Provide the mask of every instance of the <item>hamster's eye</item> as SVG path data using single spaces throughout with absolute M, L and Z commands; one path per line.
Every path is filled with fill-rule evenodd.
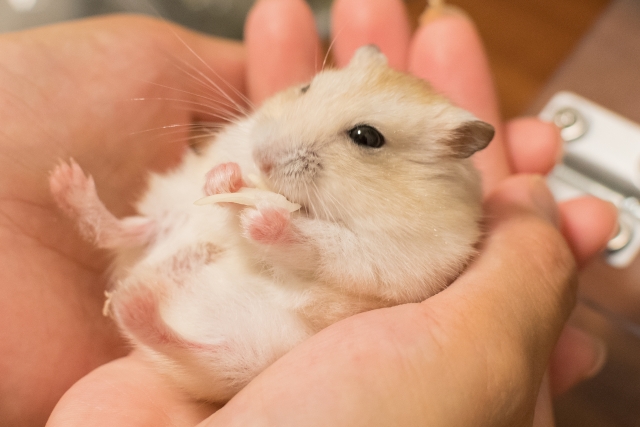
M 306 93 L 309 89 L 310 88 L 310 84 L 307 85 L 301 88 L 301 92 L 302 94 Z
M 385 144 L 385 140 L 382 134 L 376 129 L 370 126 L 366 125 L 359 125 L 348 131 L 348 135 L 356 144 L 372 148 L 379 148 Z

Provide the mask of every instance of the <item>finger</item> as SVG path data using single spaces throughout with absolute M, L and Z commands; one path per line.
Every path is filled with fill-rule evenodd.
M 505 138 L 512 170 L 517 173 L 547 174 L 555 165 L 562 155 L 562 145 L 559 131 L 556 126 L 533 117 L 527 117 L 511 120 L 505 126 Z
M 551 394 L 556 396 L 564 393 L 581 381 L 592 377 L 600 371 L 606 362 L 607 352 L 606 346 L 603 341 L 577 328 L 570 326 L 566 326 L 563 331 L 553 352 L 549 366 Z
M 499 181 L 511 173 L 503 141 L 503 133 L 499 117 L 498 106 L 491 74 L 481 41 L 472 22 L 461 15 L 448 15 L 429 22 L 419 28 L 414 36 L 409 54 L 409 72 L 430 82 L 434 88 L 448 97 L 457 105 L 470 111 L 479 118 L 488 122 L 496 127 L 496 135 L 489 146 L 474 156 L 475 163 L 482 173 L 485 194 L 489 194 Z
M 193 426 L 211 414 L 216 408 L 201 402 L 195 402 L 185 396 L 150 367 L 148 361 L 143 360 L 137 353 L 108 363 L 93 371 L 78 382 L 64 395 L 57 405 L 47 423 L 47 427 L 83 427 L 89 425 L 97 427 L 118 426 L 145 427 L 151 426 L 184 427 Z
M 490 230 L 476 259 L 462 276 L 447 289 L 423 303 L 445 321 L 449 317 L 464 314 L 465 318 L 474 319 L 474 334 L 484 337 L 487 349 L 499 349 L 500 354 L 490 356 L 505 360 L 506 365 L 522 369 L 522 374 L 541 378 L 556 340 L 575 303 L 575 266 L 570 250 L 558 230 L 559 216 L 557 206 L 542 177 L 520 175 L 505 180 L 487 200 L 486 207 Z M 510 343 L 505 345 L 504 337 L 509 337 Z M 545 325 L 536 328 L 531 325 Z
M 249 13 L 245 27 L 245 40 L 247 52 L 247 86 L 250 99 L 257 105 L 276 92 L 292 85 L 310 80 L 319 68 L 321 60 L 321 50 L 312 12 L 307 4 L 302 0 L 260 0 Z
M 567 201 L 560 205 L 560 214 L 563 234 L 567 240 L 579 266 L 584 265 L 594 256 L 604 250 L 608 241 L 613 235 L 617 227 L 617 209 L 612 204 L 593 197 L 585 197 Z
M 333 53 L 336 64 L 340 67 L 345 66 L 349 61 L 358 47 L 369 44 L 376 44 L 386 56 L 391 66 L 399 70 L 406 70 L 408 49 L 410 37 L 410 29 L 404 6 L 400 0 L 338 0 L 333 4 L 332 15 L 332 37 L 334 41 Z

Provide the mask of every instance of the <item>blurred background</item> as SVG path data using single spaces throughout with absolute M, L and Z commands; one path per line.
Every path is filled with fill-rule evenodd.
M 527 109 L 544 84 L 608 4 L 610 0 L 455 0 L 449 2 L 463 8 L 473 17 L 486 44 L 487 50 L 495 75 L 503 113 L 507 117 L 514 117 Z M 201 31 L 221 36 L 241 39 L 244 19 L 254 0 L 0 0 L 0 32 L 14 31 L 34 26 L 87 16 L 118 12 L 143 13 L 171 20 Z M 315 12 L 318 29 L 323 38 L 329 38 L 329 13 L 331 0 L 307 0 Z M 405 0 L 413 25 L 424 8 L 427 0 Z

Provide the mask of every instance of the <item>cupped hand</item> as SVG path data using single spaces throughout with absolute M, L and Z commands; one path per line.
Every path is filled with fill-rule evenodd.
M 69 23 L 0 36 L 0 176 L 0 320 L 3 326 L 0 347 L 0 419 L 8 425 L 43 425 L 63 393 L 79 379 L 97 367 L 130 353 L 111 320 L 103 317 L 101 311 L 108 282 L 108 258 L 79 237 L 74 224 L 58 212 L 49 192 L 46 178 L 57 162 L 72 157 L 94 176 L 101 199 L 118 217 L 132 213 L 132 204 L 143 191 L 149 170 L 161 171 L 177 164 L 193 132 L 193 122 L 220 123 L 260 102 L 260 93 L 271 93 L 283 87 L 266 73 L 264 80 L 255 62 L 247 74 L 246 50 L 240 44 L 204 36 L 164 22 L 148 18 L 120 16 Z M 281 82 L 295 82 L 309 78 L 315 69 L 306 49 L 318 40 L 303 37 L 305 31 L 315 37 L 311 25 L 284 36 L 264 28 L 269 37 L 282 37 L 275 45 L 288 50 L 287 43 L 302 42 L 276 63 Z M 144 373 L 128 375 L 129 384 L 146 384 Z M 303 22 L 309 24 L 312 14 L 303 8 Z
M 132 203 L 143 190 L 148 170 L 161 170 L 178 162 L 189 131 L 188 125 L 195 119 L 214 120 L 217 111 L 202 106 L 231 102 L 209 86 L 224 79 L 234 90 L 244 91 L 245 52 L 239 44 L 203 37 L 174 26 L 144 18 L 122 17 L 84 21 L 0 36 L 0 220 L 0 375 L 0 418 L 3 425 L 43 425 L 62 394 L 80 378 L 93 369 L 129 352 L 112 322 L 100 314 L 108 279 L 108 258 L 79 238 L 74 225 L 59 213 L 48 191 L 47 176 L 57 162 L 73 157 L 94 175 L 101 196 L 111 210 L 120 216 L 132 212 Z M 232 102 L 243 102 L 237 95 Z
M 559 215 L 551 195 L 540 177 L 522 175 L 504 180 L 488 198 L 485 206 L 489 217 L 488 232 L 478 256 L 464 274 L 445 290 L 419 304 L 409 304 L 359 314 L 330 326 L 292 350 L 266 370 L 201 426 L 406 426 L 523 426 L 531 424 L 538 392 L 549 356 L 575 300 L 575 273 L 573 257 L 557 228 Z
M 502 180 L 511 173 L 527 173 L 546 174 L 561 156 L 561 146 L 558 131 L 553 125 L 531 118 L 521 118 L 502 124 L 490 71 L 480 39 L 471 21 L 455 9 L 447 8 L 439 13 L 426 15 L 410 43 L 400 46 L 389 33 L 406 34 L 406 27 L 399 31 L 395 27 L 401 24 L 398 1 L 375 1 L 376 6 L 366 11 L 351 10 L 352 14 L 336 15 L 336 28 L 343 28 L 349 20 L 357 23 L 349 30 L 355 39 L 336 50 L 337 62 L 344 65 L 358 44 L 377 43 L 387 52 L 395 51 L 395 65 L 425 79 L 456 103 L 496 126 L 496 136 L 488 148 L 475 155 L 476 165 L 482 172 L 485 195 L 491 194 Z M 540 392 L 535 422 L 536 426 L 553 426 L 550 396 L 564 392 L 581 379 L 596 373 L 603 361 L 602 347 L 587 334 L 572 327 L 564 327 L 550 361 L 551 378 L 546 378 Z M 583 265 L 602 249 L 612 232 L 616 219 L 616 212 L 612 206 L 592 198 L 583 198 L 559 205 L 560 228 L 579 266 Z M 335 10 L 346 10 L 356 3 L 363 8 L 365 0 L 345 0 L 337 2 Z M 399 58 L 409 58 L 403 63 Z
M 59 157 L 73 156 L 94 173 L 102 199 L 115 214 L 130 213 L 130 203 L 142 191 L 146 170 L 165 168 L 178 161 L 190 123 L 197 119 L 214 120 L 218 112 L 207 109 L 214 102 L 230 104 L 208 81 L 246 93 L 256 105 L 275 90 L 309 79 L 322 64 L 311 13 L 301 0 L 261 0 L 247 22 L 247 48 L 199 36 L 173 26 L 141 18 L 116 18 L 90 21 L 8 36 L 0 40 L 3 87 L 11 88 L 1 107 L 7 122 L 0 144 L 7 173 L 2 188 L 4 262 L 14 270 L 2 283 L 11 343 L 1 356 L 11 381 L 6 389 L 15 401 L 1 409 L 17 419 L 29 413 L 46 414 L 53 400 L 79 376 L 126 351 L 109 321 L 99 317 L 107 261 L 75 236 L 72 225 L 56 214 L 46 188 L 46 173 Z M 443 17 L 421 28 L 411 41 L 400 0 L 339 0 L 334 7 L 335 59 L 340 66 L 360 44 L 377 43 L 396 66 L 426 78 L 460 105 L 496 125 L 499 133 L 490 150 L 477 160 L 485 178 L 488 210 L 495 213 L 482 257 L 450 289 L 424 303 L 363 314 L 330 327 L 278 362 L 205 423 L 223 425 L 251 416 L 251 426 L 301 415 L 333 425 L 364 418 L 371 404 L 381 403 L 357 390 L 369 391 L 400 406 L 376 405 L 381 422 L 385 411 L 436 415 L 448 407 L 420 388 L 406 388 L 412 399 L 398 401 L 398 379 L 437 384 L 432 368 L 459 378 L 439 396 L 488 411 L 483 416 L 502 413 L 499 396 L 477 394 L 495 374 L 498 395 L 505 380 L 521 395 L 507 416 L 529 418 L 550 349 L 572 303 L 572 263 L 549 218 L 550 207 L 539 209 L 539 200 L 550 200 L 536 179 L 524 178 L 500 183 L 511 172 L 547 172 L 560 150 L 556 130 L 531 118 L 501 125 L 484 54 L 472 25 L 461 17 Z M 189 401 L 168 386 L 134 354 L 101 366 L 68 390 L 48 425 L 194 425 L 216 409 Z M 611 229 L 612 209 L 590 199 L 560 208 L 560 223 L 579 262 L 583 262 L 602 246 Z M 540 259 L 511 251 L 514 237 L 531 238 L 529 226 L 538 226 Z M 604 215 L 601 225 L 582 234 L 574 219 L 578 210 Z M 514 264 L 528 274 L 505 275 L 494 263 L 501 253 L 509 256 L 504 268 Z M 454 371 L 477 358 L 495 356 L 496 347 L 517 358 L 479 360 L 469 365 L 480 370 Z M 448 355 L 447 348 L 459 357 L 440 367 L 437 356 Z M 335 382 L 316 382 L 329 369 Z M 316 406 L 296 406 L 299 401 L 316 402 Z M 465 331 L 485 339 L 468 340 Z M 370 376 L 381 379 L 376 383 L 362 381 Z M 242 103 L 243 96 L 232 95 L 233 102 Z M 467 416 L 458 408 L 449 414 Z M 46 393 L 33 399 L 36 388 Z M 524 304 L 533 298 L 542 305 Z M 468 328 L 462 319 L 481 329 Z M 445 340 L 440 354 L 435 346 Z M 45 358 L 51 363 L 36 365 Z

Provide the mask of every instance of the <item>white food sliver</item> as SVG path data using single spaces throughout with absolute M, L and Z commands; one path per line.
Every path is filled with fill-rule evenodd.
M 259 175 L 251 174 L 250 173 L 247 177 L 252 184 L 257 188 L 259 189 L 268 191 L 268 187 L 267 187 L 262 179 Z
M 193 204 L 202 205 L 217 203 L 234 203 L 243 205 L 256 207 L 260 202 L 266 202 L 281 208 L 285 209 L 290 212 L 294 212 L 300 209 L 300 205 L 289 201 L 280 194 L 269 191 L 253 188 L 244 187 L 234 193 L 224 193 L 208 196 L 198 200 Z

